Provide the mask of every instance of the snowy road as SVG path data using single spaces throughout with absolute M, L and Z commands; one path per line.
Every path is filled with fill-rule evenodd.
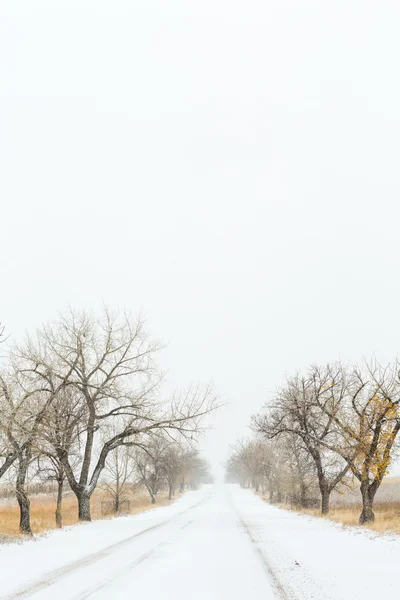
M 260 598 L 264 600 L 367 600 L 386 593 L 395 593 L 397 565 L 400 559 L 400 542 L 398 537 L 379 538 L 359 530 L 346 530 L 321 519 L 303 517 L 269 506 L 250 492 L 234 486 L 216 486 L 189 493 L 172 505 L 135 516 L 94 523 L 51 534 L 46 538 L 16 546 L 3 546 L 0 551 L 0 600 L 13 600 L 27 598 L 34 600 L 97 600 L 127 598 L 138 595 L 149 600 L 162 598 L 214 600 Z

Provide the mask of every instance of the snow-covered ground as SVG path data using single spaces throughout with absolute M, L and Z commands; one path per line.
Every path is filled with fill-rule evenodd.
M 0 599 L 72 600 L 144 597 L 148 600 L 158 599 L 225 600 L 244 598 L 311 600 L 374 600 L 378 597 L 397 597 L 397 571 L 400 560 L 400 537 L 380 537 L 358 529 L 346 529 L 321 519 L 301 516 L 269 506 L 250 492 L 234 486 L 216 486 L 189 493 L 172 505 L 138 515 L 79 526 L 19 545 L 0 546 Z

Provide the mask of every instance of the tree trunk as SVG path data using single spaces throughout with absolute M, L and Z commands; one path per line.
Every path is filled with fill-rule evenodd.
M 85 489 L 76 493 L 78 503 L 78 517 L 80 521 L 91 521 L 90 498 L 90 496 Z
M 118 513 L 120 509 L 120 503 L 122 487 L 120 484 L 120 479 L 119 474 L 117 471 L 116 486 L 115 490 L 114 509 L 114 513 Z
M 376 491 L 373 486 L 369 485 L 368 482 L 362 482 L 360 487 L 362 498 L 363 507 L 362 511 L 360 515 L 359 522 L 361 524 L 371 523 L 375 521 L 375 516 L 373 510 L 373 504 Z
M 321 489 L 321 514 L 325 515 L 329 514 L 330 504 L 330 491 L 327 486 L 326 486 Z
M 330 488 L 323 469 L 322 464 L 321 458 L 319 452 L 314 456 L 313 456 L 317 469 L 318 482 L 321 496 L 321 514 L 324 515 L 329 514 L 330 495 L 332 488 Z
M 20 512 L 20 517 L 19 528 L 21 533 L 29 535 L 32 535 L 32 532 L 30 522 L 30 501 L 24 489 L 17 490 L 17 498 L 19 506 Z
M 63 478 L 58 481 L 58 488 L 57 499 L 56 510 L 55 514 L 56 524 L 58 528 L 62 528 L 62 508 L 63 490 L 64 480 Z
M 282 502 L 282 494 L 281 489 L 279 484 L 277 484 L 276 491 L 276 500 L 278 504 Z
M 20 511 L 20 517 L 19 528 L 21 533 L 29 535 L 32 535 L 30 520 L 30 501 L 25 488 L 27 472 L 29 463 L 31 456 L 30 451 L 26 450 L 20 458 L 19 463 L 16 485 L 16 495 Z
M 172 491 L 172 486 L 173 485 L 169 484 L 169 490 L 168 499 L 170 500 L 172 499 L 173 489 Z
M 306 496 L 306 486 L 303 480 L 301 480 L 300 483 L 300 504 L 302 508 L 305 508 L 306 506 L 307 501 Z

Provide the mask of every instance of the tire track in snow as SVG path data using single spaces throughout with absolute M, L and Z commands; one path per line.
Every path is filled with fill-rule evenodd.
M 111 545 L 103 549 L 64 566 L 51 571 L 43 576 L 40 580 L 31 583 L 16 591 L 10 593 L 4 596 L 0 596 L 0 600 L 21 600 L 37 593 L 57 583 L 62 579 L 79 570 L 88 567 L 101 560 L 111 556 L 113 552 L 119 550 L 128 545 L 137 538 L 149 532 L 165 526 L 173 520 L 196 508 L 204 502 L 210 497 L 210 493 L 197 503 L 165 520 L 161 522 Z M 136 560 L 138 564 L 144 560 L 154 552 L 158 548 L 156 547 Z M 133 562 L 131 566 L 135 566 Z
M 144 562 L 148 558 L 153 555 L 156 551 L 165 546 L 170 542 L 167 540 L 158 544 L 148 551 L 127 565 L 120 569 L 111 576 L 99 583 L 74 596 L 73 600 L 86 600 L 97 592 L 106 588 L 113 583 L 119 578 L 124 576 L 125 574 Z M 190 520 L 181 527 L 180 526 L 180 531 L 184 530 L 194 521 Z
M 87 567 L 111 555 L 115 550 L 120 549 L 125 545 L 129 544 L 134 539 L 143 535 L 148 532 L 160 527 L 169 521 L 152 526 L 138 533 L 88 556 L 68 564 L 48 573 L 39 581 L 1 598 L 1 600 L 18 600 L 34 594 L 50 586 L 57 582 L 62 578 L 79 569 Z
M 231 497 L 229 495 L 229 502 L 239 521 L 241 528 L 245 534 L 251 541 L 254 549 L 262 563 L 264 568 L 268 575 L 268 578 L 275 594 L 279 600 L 296 600 L 292 593 L 288 593 L 281 582 L 266 555 L 263 551 L 261 547 L 260 541 L 251 526 L 245 521 L 235 505 Z
M 275 593 L 280 600 L 295 600 L 292 594 L 289 595 L 286 591 L 262 549 L 261 549 L 259 540 L 250 525 L 244 521 L 240 514 L 235 510 L 237 515 L 242 529 L 250 539 L 267 573 Z
M 332 596 L 327 596 L 325 592 L 315 581 L 310 575 L 294 558 L 283 553 L 279 546 L 273 545 L 274 557 L 277 553 L 281 560 L 281 563 L 271 560 L 263 548 L 266 542 L 257 532 L 255 527 L 251 525 L 245 520 L 233 501 L 229 496 L 229 501 L 239 520 L 240 525 L 245 533 L 250 539 L 267 572 L 274 590 L 279 600 L 333 600 Z M 290 562 L 296 565 L 295 571 L 291 572 Z

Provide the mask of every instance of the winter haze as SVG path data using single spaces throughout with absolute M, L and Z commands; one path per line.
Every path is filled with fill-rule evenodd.
M 169 344 L 160 358 L 171 388 L 211 378 L 227 405 L 215 420 L 214 430 L 203 443 L 205 453 L 215 464 L 225 459 L 231 443 L 247 433 L 248 420 L 280 383 L 283 376 L 311 363 L 374 356 L 384 361 L 397 357 L 399 345 L 399 166 L 400 156 L 399 3 L 394 1 L 227 0 L 179 1 L 3 0 L 0 7 L 1 319 L 14 339 L 37 327 L 69 305 L 80 308 L 99 307 L 103 304 L 145 312 L 149 331 Z

